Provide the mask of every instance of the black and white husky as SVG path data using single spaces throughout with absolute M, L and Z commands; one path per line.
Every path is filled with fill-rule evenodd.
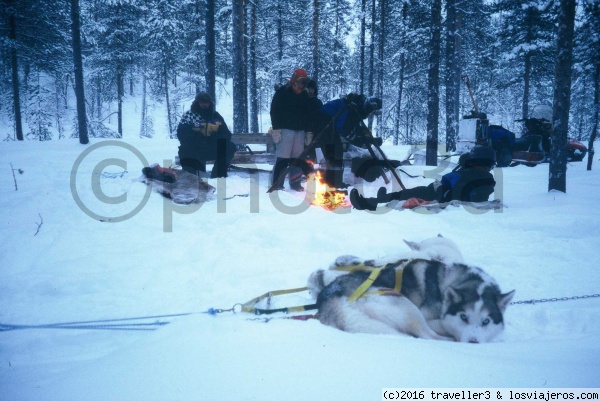
M 452 241 L 439 237 L 417 244 L 406 242 L 414 250 L 408 253 L 409 257 L 392 257 L 364 261 L 352 256 L 338 257 L 328 270 L 319 270 L 312 273 L 308 282 L 309 289 L 316 298 L 319 310 L 317 316 L 322 323 L 350 332 L 389 334 L 403 333 L 422 338 L 477 343 L 490 341 L 502 332 L 504 325 L 504 312 L 514 295 L 514 291 L 503 294 L 495 280 L 479 268 L 461 263 L 462 256 Z M 372 273 L 375 267 L 383 267 L 375 277 Z M 357 298 L 357 292 L 365 291 Z M 401 274 L 401 285 L 397 274 Z M 435 249 L 443 250 L 436 254 Z M 363 284 L 371 280 L 372 284 Z

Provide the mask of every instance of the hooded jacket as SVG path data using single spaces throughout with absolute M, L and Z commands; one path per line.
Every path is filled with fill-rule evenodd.
M 202 93 L 197 95 L 189 111 L 185 112 L 181 119 L 177 129 L 177 136 L 180 142 L 179 153 L 179 158 L 191 158 L 199 160 L 212 160 L 216 157 L 217 143 L 218 139 L 230 140 L 232 135 L 223 118 L 219 113 L 215 111 L 214 103 L 207 94 Z M 209 103 L 209 107 L 203 110 L 199 105 L 202 101 Z

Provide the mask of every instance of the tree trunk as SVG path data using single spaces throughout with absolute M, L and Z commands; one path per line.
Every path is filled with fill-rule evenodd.
M 593 127 L 588 143 L 588 154 L 587 169 L 589 172 L 592 168 L 593 160 L 595 153 L 594 147 L 594 143 L 597 137 L 598 130 L 600 121 L 599 122 L 600 116 L 600 54 L 596 53 L 595 57 L 596 61 L 595 65 L 594 86 L 594 96 L 593 111 L 594 115 L 593 118 L 594 120 Z M 598 6 L 596 3 L 596 7 Z
M 102 117 L 102 79 L 98 76 L 95 81 L 96 81 L 95 97 L 96 101 L 96 105 L 95 110 L 97 119 L 100 120 Z M 93 117 L 94 113 L 94 107 L 92 107 L 92 111 L 91 114 Z M 93 92 L 92 97 L 94 97 L 94 93 Z
M 369 86 L 368 91 L 371 96 L 374 92 L 374 80 L 375 58 L 375 47 L 376 25 L 376 0 L 372 0 L 371 7 L 371 39 L 369 51 L 370 51 L 369 68 L 369 77 L 368 81 Z M 368 128 L 372 130 L 373 123 L 373 119 L 371 115 L 368 119 Z
M 248 36 L 249 36 L 247 20 L 247 6 L 250 0 L 242 0 L 242 35 L 241 39 L 242 53 L 241 63 L 242 83 L 240 87 L 241 91 L 240 97 L 241 101 L 241 106 L 240 132 L 249 132 L 248 125 L 249 116 L 248 112 L 249 108 L 248 103 L 248 84 L 249 80 L 248 75 Z
M 408 12 L 408 4 L 405 2 L 402 9 L 402 22 L 403 26 L 401 36 L 400 47 L 401 51 L 399 72 L 398 93 L 396 109 L 395 123 L 394 128 L 393 145 L 398 145 L 399 143 L 400 124 L 401 116 L 401 109 L 403 96 L 404 82 L 406 58 L 406 31 L 407 29 L 406 24 Z
M 334 78 L 333 80 L 337 85 L 333 90 L 334 97 L 337 94 L 342 94 L 344 85 L 344 78 L 342 73 L 341 68 L 339 68 L 340 63 L 339 60 L 339 56 L 342 50 L 341 45 L 338 39 L 340 35 L 341 27 L 342 22 L 340 20 L 339 13 L 335 13 L 335 24 L 333 30 L 333 35 L 334 39 L 333 44 L 333 63 Z M 339 0 L 336 0 L 336 7 L 339 7 Z
M 257 80 L 256 71 L 257 67 L 256 52 L 257 28 L 257 11 L 255 2 L 250 2 L 250 34 L 249 55 L 250 59 L 249 62 L 250 66 L 249 71 L 250 110 L 250 131 L 253 133 L 259 133 L 259 125 L 258 116 L 259 112 Z
M 384 70 L 384 54 L 386 35 L 386 25 L 385 21 L 386 11 L 386 0 L 379 0 L 380 10 L 380 20 L 378 42 L 379 42 L 378 57 L 377 80 L 377 97 L 383 98 Z
M 530 90 L 531 72 L 532 63 L 531 62 L 531 57 L 532 55 L 530 51 L 528 51 L 525 56 L 524 66 L 523 91 L 522 117 L 522 119 L 527 119 L 529 115 Z
M 121 138 L 123 137 L 123 130 L 122 125 L 123 113 L 122 108 L 123 110 L 124 84 L 124 79 L 122 71 L 122 67 L 119 63 L 117 66 L 117 77 L 116 75 L 117 83 L 117 104 L 118 108 L 117 112 L 118 128 L 118 137 Z
M 573 43 L 576 0 L 560 0 L 560 10 L 558 18 L 557 49 L 557 54 L 555 70 L 555 82 L 553 106 L 553 125 L 552 144 L 549 171 L 549 180 L 548 191 L 557 190 L 566 193 L 567 151 L 566 147 L 568 132 L 573 55 Z
M 529 115 L 530 87 L 532 64 L 531 57 L 532 59 L 532 50 L 527 50 L 524 57 L 523 95 L 522 112 L 522 119 L 527 119 Z M 527 45 L 531 45 L 533 38 L 533 30 L 536 29 L 534 25 L 534 10 L 532 5 L 526 11 L 526 36 L 525 41 Z
M 205 78 L 206 82 L 206 90 L 216 104 L 217 101 L 216 96 L 216 55 L 215 22 L 215 0 L 206 0 L 206 27 L 205 38 L 206 52 L 205 56 L 206 60 Z
M 313 19 L 312 34 L 313 38 L 312 55 L 312 79 L 316 82 L 318 82 L 319 76 L 319 6 L 320 8 L 319 0 L 313 0 Z
M 594 53 L 593 58 L 595 67 L 594 68 L 595 73 L 593 78 L 594 84 L 593 121 L 593 128 L 590 135 L 588 143 L 588 153 L 587 170 L 591 172 L 595 152 L 594 147 L 594 143 L 597 137 L 600 121 L 600 50 L 599 46 L 600 44 L 597 40 L 595 43 L 596 47 L 592 50 Z M 600 3 L 595 2 L 592 7 L 592 26 L 596 28 L 596 33 L 600 35 Z
M 239 133 L 244 132 L 244 126 L 248 124 L 244 122 L 244 107 L 245 103 L 244 98 L 244 87 L 246 83 L 244 79 L 244 37 L 244 4 L 243 0 L 234 0 L 233 4 L 232 13 L 233 22 L 232 27 L 232 40 L 233 50 L 232 54 L 233 58 L 232 62 L 233 72 L 233 133 Z
M 434 0 L 432 6 L 431 35 L 428 79 L 428 105 L 427 128 L 426 151 L 426 165 L 431 166 L 437 166 L 437 158 L 439 119 L 439 80 L 440 62 L 441 18 L 441 0 Z
M 140 132 L 139 136 L 143 138 L 152 138 L 152 133 L 151 128 L 149 124 L 148 116 L 147 93 L 147 74 L 145 66 L 142 70 L 142 92 L 141 115 Z
M 451 152 L 456 150 L 456 142 L 458 134 L 459 116 L 459 102 L 460 80 L 461 71 L 459 62 L 460 44 L 459 39 L 460 35 L 456 5 L 456 0 L 447 0 L 446 37 L 446 151 Z
M 172 113 L 171 108 L 169 92 L 169 80 L 168 75 L 167 68 L 165 65 L 163 71 L 164 84 L 166 103 L 167 118 L 168 122 L 169 136 L 171 138 L 175 138 L 176 134 L 172 117 Z
M 365 87 L 364 83 L 365 79 L 365 54 L 366 32 L 366 0 L 361 0 L 361 17 L 360 40 L 360 84 L 359 82 L 360 88 L 360 94 L 364 94 Z
M 58 139 L 64 139 L 64 130 L 62 122 L 62 106 L 63 102 L 62 101 L 64 96 L 62 83 L 61 78 L 58 74 L 55 78 L 55 100 L 54 98 L 55 104 L 55 120 L 56 128 L 58 132 Z
M 283 59 L 284 46 L 283 39 L 283 21 L 281 0 L 278 0 L 277 5 L 277 35 L 278 55 L 279 67 Z M 283 77 L 281 69 L 279 69 L 278 74 L 278 84 L 281 84 L 283 80 Z
M 81 144 L 85 144 L 89 143 L 87 122 L 85 98 L 83 68 L 81 43 L 80 22 L 80 13 L 79 0 L 71 0 L 72 39 L 74 67 L 75 89 L 77 108 L 77 116 L 79 141 Z
M 7 0 L 6 3 L 9 16 L 9 37 L 12 43 L 10 52 L 11 56 L 12 80 L 13 98 L 15 121 L 15 127 L 17 140 L 22 141 L 24 140 L 20 100 L 20 89 L 18 69 L 18 61 L 16 45 L 16 22 L 14 6 L 14 0 Z

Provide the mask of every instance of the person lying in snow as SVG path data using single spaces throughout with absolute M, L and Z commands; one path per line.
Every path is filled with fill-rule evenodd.
M 491 147 L 475 146 L 470 152 L 462 155 L 459 160 L 459 168 L 443 176 L 441 182 L 435 182 L 425 186 L 421 186 L 387 194 L 385 187 L 380 188 L 376 198 L 366 198 L 359 194 L 356 188 L 350 192 L 350 200 L 354 208 L 361 210 L 376 210 L 378 203 L 385 203 L 395 200 L 407 200 L 411 198 L 416 198 L 428 201 L 448 202 L 454 200 L 473 202 L 481 202 L 488 201 L 489 196 L 494 192 L 495 180 L 490 172 L 496 164 L 495 152 Z
M 189 110 L 182 117 L 177 129 L 177 136 L 180 142 L 179 151 L 180 164 L 183 170 L 195 175 L 206 170 L 206 162 L 211 160 L 215 161 L 210 178 L 227 177 L 227 170 L 236 150 L 236 146 L 231 140 L 232 135 L 223 118 L 215 109 L 214 103 L 209 94 L 203 92 L 197 94 Z

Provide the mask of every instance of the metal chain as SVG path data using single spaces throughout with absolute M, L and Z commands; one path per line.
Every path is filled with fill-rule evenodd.
M 211 314 L 209 315 L 215 315 L 226 312 L 232 312 L 235 314 L 242 312 L 242 309 L 243 305 L 239 303 L 236 303 L 232 308 L 226 309 L 214 308 L 210 308 L 206 311 L 201 313 Z
M 567 297 L 554 298 L 542 299 L 533 300 L 519 301 L 511 302 L 510 305 L 525 304 L 532 304 L 550 302 L 562 301 L 575 300 L 581 299 L 596 298 L 600 297 L 600 294 L 594 294 L 590 295 L 587 295 Z

